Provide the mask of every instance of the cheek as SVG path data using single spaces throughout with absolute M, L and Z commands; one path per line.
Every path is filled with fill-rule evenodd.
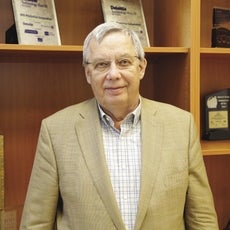
M 86 79 L 89 84 L 92 84 L 93 78 L 93 76 L 91 68 L 87 66 L 85 69 L 85 73 Z
M 86 78 L 88 84 L 91 84 L 91 77 L 87 75 Z
M 90 79 L 90 83 L 92 88 L 94 92 L 98 92 L 103 90 L 103 81 L 104 83 L 103 79 L 98 77 L 98 78 L 94 76 L 95 77 L 91 77 Z
M 126 77 L 127 83 L 128 81 L 130 85 L 134 85 L 138 87 L 140 83 L 140 81 L 143 77 L 143 74 L 139 71 L 135 71 L 133 72 L 126 76 L 129 76 L 127 77 Z
M 89 70 L 88 69 L 87 67 L 85 70 L 85 75 L 87 83 L 91 84 L 91 74 Z

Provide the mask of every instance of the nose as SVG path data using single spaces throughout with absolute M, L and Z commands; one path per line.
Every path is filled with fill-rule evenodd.
M 107 79 L 110 80 L 117 80 L 121 78 L 121 75 L 119 69 L 116 64 L 115 62 L 111 62 L 110 65 L 109 69 L 107 73 Z

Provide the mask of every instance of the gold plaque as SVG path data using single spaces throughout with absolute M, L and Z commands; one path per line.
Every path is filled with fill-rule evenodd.
M 209 128 L 212 129 L 224 128 L 228 128 L 228 112 L 226 111 L 210 111 L 209 114 Z
M 115 22 L 123 25 L 129 28 L 137 33 L 141 41 L 143 47 L 149 47 L 150 45 L 146 26 L 144 14 L 142 5 L 141 0 L 101 0 L 104 17 L 105 22 Z

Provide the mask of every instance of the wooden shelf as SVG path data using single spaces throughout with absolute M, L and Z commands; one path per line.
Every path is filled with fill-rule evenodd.
M 204 155 L 222 155 L 229 154 L 230 152 L 230 140 L 226 140 L 208 141 L 203 140 L 201 141 L 202 151 Z
M 42 46 L 28 45 L 6 44 L 0 44 L 0 53 L 1 61 L 14 60 L 21 60 L 22 58 L 23 57 L 28 59 L 29 58 L 37 59 L 41 58 L 41 57 L 45 59 L 54 58 L 54 59 L 61 58 L 82 58 L 82 51 L 83 47 L 81 46 L 70 45 L 52 46 Z M 188 48 L 182 47 L 149 47 L 144 49 L 146 54 L 146 56 L 156 56 L 179 54 L 188 54 L 189 50 Z
M 8 44 L 0 44 L 0 53 L 5 52 L 31 52 L 61 52 L 59 53 L 67 52 L 71 53 L 72 52 L 82 52 L 82 46 L 69 45 L 53 46 L 44 46 L 28 45 Z M 160 53 L 188 53 L 189 51 L 189 49 L 185 47 L 148 47 L 144 49 L 146 53 L 146 54 L 153 53 L 159 54 Z
M 82 46 L 85 36 L 97 25 L 103 22 L 103 17 L 100 1 L 82 0 L 69 0 L 65 2 L 61 0 L 55 0 L 56 7 L 62 44 L 61 46 L 43 46 L 8 44 L 4 44 L 5 38 L 5 32 L 14 22 L 11 0 L 2 0 L 0 4 L 0 14 L 2 19 L 0 26 L 0 133 L 4 135 L 5 143 L 4 153 L 5 157 L 5 186 L 7 190 L 5 198 L 5 208 L 17 211 L 17 223 L 19 223 L 27 186 L 29 179 L 41 121 L 44 117 L 62 108 L 93 96 L 89 85 L 86 84 L 84 70 L 82 66 Z M 141 94 L 146 97 L 175 105 L 191 112 L 194 116 L 198 129 L 202 134 L 203 120 L 203 113 L 202 98 L 209 93 L 218 89 L 230 87 L 229 75 L 230 71 L 230 48 L 211 48 L 212 8 L 217 5 L 230 8 L 230 2 L 225 0 L 175 0 L 171 1 L 165 0 L 142 0 L 144 13 L 151 46 L 144 48 L 148 62 L 145 77 L 141 83 Z M 201 140 L 202 151 L 206 159 L 221 158 L 217 173 L 215 162 L 211 162 L 212 167 L 208 175 L 213 174 L 212 182 L 214 190 L 220 188 L 219 182 L 229 179 L 221 174 L 221 164 L 226 165 L 226 160 L 230 155 L 230 140 L 220 141 L 209 141 Z M 222 201 L 222 195 L 214 194 L 217 201 L 221 230 L 226 224 L 227 215 L 226 210 L 229 206 Z
M 219 55 L 223 57 L 230 57 L 229 54 L 230 56 L 230 48 L 201 48 L 200 51 L 202 57 L 208 56 Z
M 8 44 L 0 44 L 0 56 L 6 54 L 25 54 L 32 53 L 36 54 L 41 53 L 47 54 L 48 53 L 54 54 L 55 53 L 66 54 L 77 53 L 81 53 L 82 51 L 82 46 L 73 46 L 68 45 L 62 46 L 45 46 L 27 45 Z
M 187 54 L 189 52 L 189 48 L 183 47 L 148 47 L 150 48 L 146 48 L 144 49 L 146 54 L 153 53 L 163 53 L 161 54 L 169 53 L 167 54 L 172 53 L 170 54 L 176 53 L 174 54 L 178 53 L 182 53 Z

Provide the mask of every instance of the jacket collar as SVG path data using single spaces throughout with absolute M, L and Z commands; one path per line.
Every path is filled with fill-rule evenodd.
M 96 100 L 93 99 L 83 108 L 77 119 L 76 126 L 75 125 L 76 134 L 82 149 L 84 159 L 90 173 L 91 177 L 99 195 L 113 222 L 117 229 L 125 230 L 125 228 L 113 191 L 112 185 L 110 179 L 105 157 L 103 144 L 102 133 L 100 123 L 98 110 Z
M 141 124 L 142 136 L 142 158 L 141 181 L 140 196 L 138 210 L 135 226 L 135 230 L 141 229 L 141 227 L 148 209 L 150 203 L 150 199 L 151 199 L 153 195 L 154 185 L 156 181 L 161 158 L 161 152 L 163 136 L 163 126 L 161 120 L 157 116 L 157 108 L 152 101 L 142 98 Z

